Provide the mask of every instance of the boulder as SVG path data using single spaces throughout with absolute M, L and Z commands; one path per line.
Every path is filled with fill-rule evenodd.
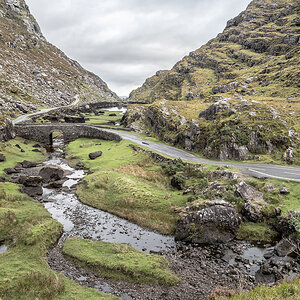
M 3 170 L 5 171 L 4 172 L 9 175 L 12 174 L 18 173 L 19 171 L 17 169 L 13 168 L 7 168 Z
M 30 196 L 31 197 L 41 196 L 43 194 L 43 190 L 41 186 L 33 186 L 35 187 L 29 186 L 22 186 L 21 191 L 22 192 Z
M 38 144 L 36 144 L 31 147 L 35 148 L 40 148 L 42 147 Z
M 6 157 L 1 153 L 0 154 L 0 162 L 2 162 L 6 161 Z
M 47 183 L 60 180 L 63 178 L 64 174 L 64 170 L 58 167 L 49 166 L 45 166 L 40 170 L 39 175 L 40 176 L 42 177 L 43 181 Z
M 37 164 L 29 161 L 27 161 L 26 160 L 21 163 L 21 164 L 23 168 L 33 168 L 37 166 Z
M 1 176 L 0 177 L 0 183 L 6 182 L 5 178 Z
M 245 200 L 245 203 L 242 209 L 242 213 L 249 221 L 254 222 L 259 222 L 263 221 L 264 217 L 263 209 L 265 208 L 267 204 L 265 202 L 263 193 L 256 190 L 253 186 L 249 185 L 244 182 L 240 182 L 237 187 L 236 193 Z
M 42 183 L 43 179 L 41 176 L 20 176 L 18 181 L 21 185 L 22 184 L 27 187 L 34 187 L 38 186 Z
M 241 220 L 236 208 L 224 201 L 211 201 L 203 204 L 197 211 L 189 213 L 179 219 L 177 225 L 175 237 L 177 240 L 194 243 L 203 244 L 209 244 L 226 243 L 234 239 L 237 233 Z
M 101 156 L 102 156 L 102 151 L 95 151 L 97 152 L 90 153 L 89 156 L 90 159 L 93 160 Z
M 118 116 L 114 113 L 112 113 L 108 115 L 112 117 L 113 116 Z
M 282 239 L 281 241 L 276 244 L 275 248 L 274 248 L 278 256 L 283 257 L 288 255 L 292 253 L 296 248 L 296 247 L 291 240 L 286 239 Z
M 280 194 L 286 195 L 290 193 L 289 189 L 286 187 L 284 187 L 279 190 Z
M 237 194 L 241 197 L 246 201 L 252 201 L 252 200 L 261 202 L 264 201 L 264 196 L 262 192 L 260 192 L 257 190 L 252 186 L 244 182 L 240 182 L 237 187 L 237 191 L 236 189 Z
M 85 123 L 85 118 L 81 116 L 65 116 L 64 119 L 66 123 Z

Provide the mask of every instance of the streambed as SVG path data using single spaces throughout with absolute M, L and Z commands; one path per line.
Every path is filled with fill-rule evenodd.
M 40 200 L 55 219 L 59 221 L 64 227 L 64 233 L 55 247 L 50 250 L 48 257 L 49 266 L 54 270 L 62 273 L 79 284 L 94 288 L 106 293 L 111 293 L 124 299 L 208 299 L 210 291 L 217 286 L 229 287 L 235 290 L 253 288 L 256 284 L 256 275 L 266 260 L 265 255 L 274 248 L 270 245 L 263 247 L 257 247 L 245 242 L 233 242 L 227 245 L 195 247 L 175 242 L 173 236 L 165 236 L 151 231 L 108 213 L 81 203 L 76 196 L 76 186 L 85 175 L 84 170 L 76 170 L 70 167 L 64 158 L 63 145 L 63 140 L 55 139 L 53 151 L 49 153 L 49 158 L 43 165 L 58 166 L 65 170 L 67 179 L 63 184 L 62 188 L 56 189 L 48 187 L 43 187 L 43 194 Z M 141 285 L 104 279 L 97 276 L 92 272 L 77 266 L 66 260 L 61 250 L 63 244 L 69 237 L 74 237 L 120 243 L 126 243 L 141 251 L 148 253 L 153 252 L 161 252 L 173 265 L 172 270 L 183 279 L 181 283 L 173 287 L 168 287 Z M 290 258 L 282 259 L 282 265 L 294 263 Z M 280 258 L 274 256 L 275 260 Z M 8 249 L 3 248 L 3 252 Z

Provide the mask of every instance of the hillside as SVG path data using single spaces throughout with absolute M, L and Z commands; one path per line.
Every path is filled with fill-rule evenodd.
M 48 42 L 43 35 L 38 24 L 34 18 L 30 13 L 29 9 L 24 0 L 0 0 L 0 109 L 2 114 L 1 118 L 8 117 L 13 119 L 17 115 L 33 111 L 41 107 L 53 107 L 68 104 L 74 101 L 74 96 L 78 95 L 82 102 L 112 101 L 119 100 L 118 96 L 109 89 L 104 81 L 94 74 L 85 70 L 75 61 L 67 57 L 64 53 Z
M 124 124 L 139 130 L 148 131 L 169 142 L 201 153 L 208 157 L 216 157 L 222 159 L 249 159 L 258 154 L 276 154 L 277 159 L 289 148 L 287 161 L 293 162 L 296 160 L 299 128 L 300 94 L 300 39 L 300 8 L 298 0 L 253 0 L 244 12 L 228 22 L 224 31 L 205 45 L 182 59 L 170 71 L 159 71 L 152 77 L 147 79 L 141 87 L 131 92 L 129 100 L 154 104 L 133 107 L 124 119 Z

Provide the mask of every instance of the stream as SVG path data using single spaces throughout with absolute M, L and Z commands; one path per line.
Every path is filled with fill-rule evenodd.
M 234 241 L 229 245 L 193 246 L 175 242 L 174 237 L 162 235 L 144 228 L 111 214 L 81 203 L 76 195 L 76 185 L 86 176 L 85 171 L 72 168 L 64 157 L 64 141 L 56 137 L 52 150 L 48 152 L 50 158 L 39 167 L 48 165 L 60 167 L 65 171 L 66 179 L 61 188 L 52 188 L 50 184 L 43 187 L 43 194 L 40 200 L 53 217 L 64 226 L 64 232 L 56 246 L 48 252 L 48 263 L 53 270 L 61 273 L 82 285 L 93 288 L 105 293 L 111 293 L 126 300 L 137 299 L 161 299 L 162 294 L 164 299 L 177 299 L 180 294 L 182 299 L 197 299 L 200 294 L 203 300 L 208 298 L 207 291 L 211 290 L 212 285 L 224 284 L 227 286 L 253 288 L 261 267 L 268 259 L 268 253 L 274 252 L 274 247 L 270 245 L 252 245 L 247 242 Z M 148 253 L 161 253 L 172 263 L 173 269 L 183 280 L 181 284 L 171 287 L 136 285 L 123 282 L 100 278 L 91 271 L 77 266 L 67 260 L 62 253 L 62 246 L 69 237 L 85 238 L 86 239 L 129 244 L 138 250 Z M 271 257 L 283 267 L 294 263 L 290 257 L 280 258 L 272 253 Z M 296 272 L 285 272 L 293 278 L 300 270 L 299 264 L 294 264 L 292 268 Z M 6 245 L 0 244 L 0 255 L 10 249 Z

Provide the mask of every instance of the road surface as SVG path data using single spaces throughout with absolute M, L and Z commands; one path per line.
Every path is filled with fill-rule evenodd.
M 35 116 L 41 114 L 46 113 L 50 111 L 56 110 L 58 109 L 71 107 L 77 105 L 80 100 L 78 95 L 75 96 L 75 101 L 70 104 L 70 105 L 59 107 L 44 109 L 41 110 L 35 113 L 28 114 L 21 116 L 16 119 L 12 121 L 13 125 L 20 123 L 28 119 L 28 117 Z
M 122 138 L 143 146 L 149 149 L 168 156 L 175 158 L 180 158 L 184 160 L 196 163 L 200 163 L 219 165 L 227 165 L 239 168 L 244 170 L 248 174 L 255 177 L 259 177 L 274 178 L 290 180 L 299 181 L 300 183 L 300 168 L 294 167 L 266 164 L 242 163 L 226 162 L 210 160 L 201 158 L 187 151 L 183 150 L 164 144 L 147 141 L 141 138 L 134 134 L 121 131 L 111 130 L 106 130 L 112 132 L 119 134 Z

